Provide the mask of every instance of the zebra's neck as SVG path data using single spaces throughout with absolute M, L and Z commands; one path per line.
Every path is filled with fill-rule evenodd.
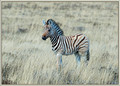
M 60 36 L 55 34 L 50 37 L 50 39 L 52 44 L 52 48 L 53 47 L 57 44 L 59 37 Z

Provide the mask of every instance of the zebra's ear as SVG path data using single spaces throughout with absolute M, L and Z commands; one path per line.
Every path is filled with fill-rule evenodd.
M 44 19 L 43 21 L 43 25 L 46 25 L 46 23 Z

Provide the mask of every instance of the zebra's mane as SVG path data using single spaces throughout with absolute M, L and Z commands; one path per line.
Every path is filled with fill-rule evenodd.
M 47 25 L 49 25 L 58 32 L 59 35 L 63 35 L 63 31 L 56 22 L 52 19 L 48 19 L 47 21 Z

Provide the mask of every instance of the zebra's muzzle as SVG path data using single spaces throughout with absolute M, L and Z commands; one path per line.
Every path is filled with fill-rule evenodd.
M 44 36 L 41 38 L 44 40 L 46 40 L 46 37 Z

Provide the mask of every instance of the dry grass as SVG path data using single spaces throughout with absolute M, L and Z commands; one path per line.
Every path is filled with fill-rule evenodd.
M 3 82 L 9 81 L 13 82 L 10 84 L 118 84 L 118 2 L 48 2 L 2 2 L 2 76 Z M 63 69 L 59 74 L 56 69 L 56 57 L 51 49 L 51 45 L 50 40 L 44 41 L 41 38 L 43 31 L 42 20 L 44 19 L 46 20 L 51 18 L 60 24 L 60 26 L 63 30 L 65 35 L 73 35 L 79 33 L 83 33 L 87 35 L 90 41 L 90 59 L 89 63 L 87 67 L 82 63 L 80 69 L 75 69 L 76 64 L 74 55 L 63 56 Z

